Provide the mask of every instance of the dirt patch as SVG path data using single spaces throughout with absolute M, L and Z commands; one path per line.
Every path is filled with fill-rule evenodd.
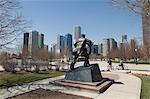
M 90 98 L 80 96 L 72 95 L 59 92 L 53 91 L 42 89 L 39 89 L 26 93 L 16 96 L 15 96 L 8 99 L 92 99 Z

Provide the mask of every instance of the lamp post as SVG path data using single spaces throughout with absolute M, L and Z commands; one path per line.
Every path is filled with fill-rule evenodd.
M 137 61 L 137 49 L 135 49 L 135 58 L 136 66 L 138 64 Z

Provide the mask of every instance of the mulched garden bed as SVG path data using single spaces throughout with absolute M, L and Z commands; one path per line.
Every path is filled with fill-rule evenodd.
M 63 93 L 59 92 L 53 91 L 42 89 L 39 89 L 32 91 L 19 95 L 9 98 L 10 99 L 92 99 L 90 98 L 79 96 L 68 94 Z

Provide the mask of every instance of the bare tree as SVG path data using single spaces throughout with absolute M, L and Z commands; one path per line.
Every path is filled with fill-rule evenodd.
M 9 58 L 9 54 L 6 52 L 1 52 L 0 55 L 0 65 L 5 65 L 5 64 Z
M 139 14 L 143 16 L 150 16 L 150 9 L 149 11 L 150 7 L 150 0 L 110 0 L 110 1 L 113 5 L 127 8 L 138 14 Z
M 49 52 L 43 48 L 39 48 L 36 54 L 36 58 L 40 60 L 48 60 L 49 58 Z
M 150 59 L 150 45 L 149 47 L 147 42 L 143 47 L 142 51 L 144 52 L 143 55 L 144 53 L 144 58 L 143 56 L 144 60 Z
M 114 48 L 110 50 L 110 58 L 115 59 L 116 58 L 120 58 L 118 51 L 119 53 L 119 49 L 118 48 Z
M 7 46 L 5 45 L 11 44 L 18 38 L 16 37 L 20 37 L 18 36 L 25 31 L 25 24 L 26 24 L 24 20 L 23 20 L 21 15 L 17 14 L 19 13 L 19 9 L 21 8 L 18 1 L 14 0 L 0 0 L 0 49 L 2 49 L 2 48 Z

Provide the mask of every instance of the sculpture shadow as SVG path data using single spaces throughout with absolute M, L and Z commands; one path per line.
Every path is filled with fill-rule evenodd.
M 120 84 L 124 85 L 124 83 L 115 81 L 114 82 L 113 84 Z
M 106 78 L 108 77 L 103 77 L 104 79 L 108 79 L 109 81 L 113 81 L 112 85 L 113 84 L 120 84 L 124 85 L 124 83 L 113 80 L 115 79 Z

